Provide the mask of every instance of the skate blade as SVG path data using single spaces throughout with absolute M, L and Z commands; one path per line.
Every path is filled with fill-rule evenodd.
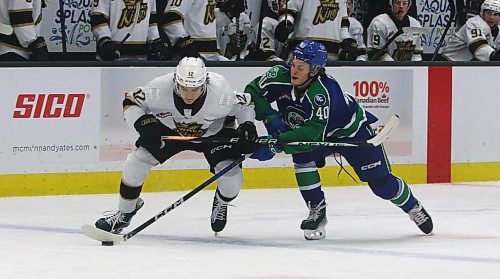
M 326 232 L 324 228 L 320 228 L 322 229 L 312 230 L 304 230 L 304 238 L 307 240 L 320 240 L 325 238 L 326 234 Z

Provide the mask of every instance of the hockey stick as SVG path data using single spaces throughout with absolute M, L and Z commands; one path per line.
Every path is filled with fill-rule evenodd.
M 1 23 L 0 24 L 0 34 L 7 35 L 11 35 L 13 32 L 13 28 L 9 25 Z
M 370 61 L 375 61 L 381 58 L 391 43 L 398 37 L 402 34 L 405 33 L 405 34 L 412 33 L 418 33 L 423 34 L 429 32 L 425 29 L 420 27 L 413 27 L 409 26 L 411 27 L 404 27 L 400 29 L 398 29 L 396 33 L 385 43 L 381 49 L 377 50 L 376 51 L 373 55 L 369 56 Z
M 304 141 L 288 142 L 275 139 L 260 138 L 253 141 L 258 144 L 276 144 L 294 146 L 315 146 L 338 147 L 373 147 L 378 146 L 384 142 L 392 131 L 395 129 L 399 122 L 399 115 L 393 115 L 387 122 L 379 133 L 370 139 L 365 141 L 351 141 L 347 140 L 331 141 L 317 141 L 313 142 L 309 141 Z M 172 136 L 163 136 L 161 140 L 174 141 L 181 141 L 204 142 L 223 143 L 232 144 L 236 143 L 241 139 L 236 137 L 234 138 L 208 137 L 194 137 Z
M 59 16 L 61 32 L 62 54 L 63 53 L 64 60 L 67 60 L 67 38 L 65 21 L 66 17 L 65 16 L 65 9 L 64 4 L 65 6 L 65 1 L 63 0 L 59 0 L 60 15 Z
M 149 226 L 168 213 L 208 186 L 219 178 L 244 161 L 247 158 L 243 156 L 237 160 L 226 167 L 194 189 L 154 216 L 128 233 L 123 235 L 119 234 L 114 234 L 97 228 L 89 224 L 84 224 L 81 228 L 82 233 L 91 238 L 103 242 L 111 242 L 114 244 L 119 244 L 126 241 L 134 236 L 144 229 Z
M 456 11 L 455 3 L 453 2 L 456 0 L 448 0 L 450 8 L 450 17 L 445 28 L 445 29 L 435 50 L 432 58 L 431 61 L 435 61 L 436 58 L 439 51 L 450 28 L 453 21 L 454 22 L 455 21 Z

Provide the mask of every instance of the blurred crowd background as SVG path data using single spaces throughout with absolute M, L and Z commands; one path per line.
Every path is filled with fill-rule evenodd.
M 320 41 L 327 47 L 330 61 L 436 61 L 440 60 L 463 61 L 500 61 L 498 30 L 500 15 L 500 0 L 152 0 L 0 0 L 0 61 L 109 61 L 124 60 L 177 61 L 185 56 L 201 56 L 210 61 L 284 61 L 295 45 L 305 39 Z

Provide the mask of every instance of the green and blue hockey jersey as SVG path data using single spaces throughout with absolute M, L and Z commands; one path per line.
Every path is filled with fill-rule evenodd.
M 362 126 L 378 121 L 376 117 L 362 108 L 351 95 L 344 93 L 336 80 L 328 75 L 320 75 L 312 81 L 308 88 L 303 92 L 299 92 L 291 83 L 290 70 L 285 66 L 274 66 L 263 75 L 254 79 L 246 86 L 245 92 L 251 94 L 255 107 L 257 120 L 264 120 L 264 115 L 272 109 L 271 105 L 274 101 L 283 120 L 291 130 L 278 135 L 279 140 L 291 142 L 296 141 L 324 141 L 330 138 L 354 138 Z M 309 146 L 284 146 L 285 153 L 292 154 L 311 151 L 317 147 Z

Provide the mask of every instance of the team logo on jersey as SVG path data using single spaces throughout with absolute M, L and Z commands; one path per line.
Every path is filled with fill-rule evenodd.
M 314 97 L 314 103 L 318 106 L 322 106 L 326 104 L 326 98 L 323 94 L 319 94 Z
M 199 124 L 195 122 L 188 123 L 182 122 L 178 122 L 174 120 L 174 123 L 176 127 L 174 130 L 178 133 L 183 136 L 189 136 L 200 137 L 205 134 L 205 132 L 209 129 L 202 129 L 203 124 Z
M 306 113 L 303 111 L 295 107 L 290 106 L 286 108 L 285 113 L 285 120 L 288 125 L 293 129 L 296 129 L 302 126 L 305 121 L 306 117 Z
M 329 20 L 333 22 L 336 18 L 339 10 L 339 5 L 336 0 L 320 0 L 320 4 L 317 8 L 316 13 L 313 20 L 313 25 L 323 24 L 324 23 Z
M 122 9 L 122 13 L 118 22 L 117 27 L 120 29 L 130 27 L 134 22 L 139 23 L 146 18 L 148 10 L 148 3 L 143 3 L 143 0 L 123 0 L 125 5 L 126 6 Z M 134 19 L 137 18 L 137 20 Z
M 249 105 L 251 101 L 251 95 L 248 93 L 243 93 L 237 92 L 235 93 L 238 104 L 247 105 Z
M 396 46 L 397 46 L 392 55 L 393 59 L 397 61 L 411 61 L 411 59 L 413 55 L 415 47 L 412 40 L 408 41 L 398 41 L 396 42 Z
M 215 6 L 215 0 L 208 0 L 208 2 L 206 8 L 204 19 L 204 24 L 207 25 L 210 23 L 214 22 L 215 18 L 215 14 L 214 10 Z

